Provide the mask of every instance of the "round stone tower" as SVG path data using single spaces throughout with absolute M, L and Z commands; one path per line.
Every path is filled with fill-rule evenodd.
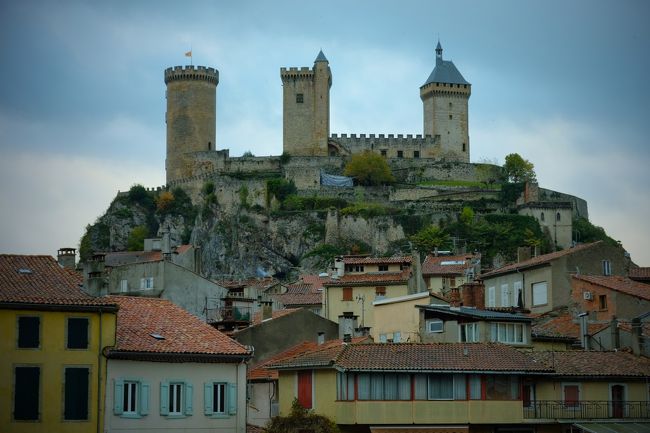
M 200 151 L 216 151 L 216 89 L 219 79 L 219 74 L 216 69 L 202 66 L 176 66 L 165 70 L 164 79 L 167 89 L 166 94 L 167 104 L 166 117 L 167 133 L 166 178 L 167 182 L 191 176 L 193 171 L 191 154 Z

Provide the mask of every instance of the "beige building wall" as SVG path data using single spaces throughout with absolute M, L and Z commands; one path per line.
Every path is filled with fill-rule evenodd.
M 420 93 L 423 104 L 423 111 L 424 135 L 439 136 L 439 152 L 441 156 L 454 155 L 458 161 L 469 162 L 468 104 L 468 100 L 471 93 L 471 85 L 466 85 L 442 83 L 429 83 L 421 88 Z
M 106 395 L 106 422 L 104 431 L 108 433 L 145 432 L 157 432 L 182 433 L 194 431 L 228 432 L 245 433 L 246 429 L 246 365 L 235 363 L 179 363 L 136 361 L 108 359 Z M 113 414 L 115 398 L 114 392 L 116 379 L 138 380 L 149 384 L 149 414 L 140 418 L 128 418 Z M 188 416 L 178 417 L 160 415 L 160 382 L 172 380 L 181 381 L 192 385 L 193 414 Z M 237 384 L 237 414 L 220 418 L 204 415 L 204 383 L 223 382 Z
M 269 382 L 253 382 L 249 384 L 249 396 L 247 412 L 247 423 L 255 426 L 264 427 L 274 414 L 272 411 L 272 406 L 278 404 L 277 399 L 277 393 L 276 386 L 273 382 L 267 381 Z
M 434 298 L 431 298 L 428 292 L 425 292 L 407 296 L 373 301 L 375 327 L 374 325 L 373 334 L 376 342 L 382 342 L 382 336 L 394 342 L 421 342 L 419 328 L 419 310 L 415 305 L 429 305 Z M 397 340 L 396 333 L 400 334 Z
M 532 207 L 526 206 L 519 209 L 519 214 L 535 217 L 544 232 L 549 234 L 554 245 L 560 249 L 565 249 L 572 246 L 572 224 L 573 212 L 571 208 Z

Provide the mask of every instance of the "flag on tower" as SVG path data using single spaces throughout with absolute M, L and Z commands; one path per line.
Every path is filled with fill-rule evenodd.
M 192 57 L 192 52 L 191 50 L 187 52 L 185 54 L 186 57 Z

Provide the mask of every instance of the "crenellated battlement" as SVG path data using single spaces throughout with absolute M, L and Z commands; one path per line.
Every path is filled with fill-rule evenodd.
M 292 67 L 288 68 L 282 67 L 281 70 L 281 79 L 313 79 L 314 75 L 314 71 L 308 67 L 300 67 L 302 68 Z
M 471 94 L 471 84 L 461 84 L 441 83 L 433 82 L 424 85 L 420 87 L 421 96 L 431 94 L 435 96 L 450 96 L 469 97 Z
M 164 74 L 164 80 L 165 84 L 174 81 L 194 80 L 205 81 L 218 85 L 219 79 L 219 71 L 211 67 L 186 65 L 187 66 L 176 66 L 165 69 Z
M 385 146 L 392 146 L 403 145 L 407 146 L 420 145 L 435 145 L 439 143 L 436 138 L 430 135 L 414 134 L 332 134 L 330 138 L 334 141 L 345 145 L 354 144 L 355 147 L 361 145 L 370 149 Z

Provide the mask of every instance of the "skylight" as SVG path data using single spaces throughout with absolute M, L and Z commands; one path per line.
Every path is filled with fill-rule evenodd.
M 31 274 L 34 272 L 31 269 L 27 268 L 20 268 L 19 270 L 18 268 L 18 273 L 21 274 Z
M 451 261 L 442 261 L 441 260 L 440 265 L 444 266 L 447 265 L 461 265 L 465 264 L 465 261 L 463 260 L 457 260 Z
M 159 334 L 155 333 L 150 333 L 149 335 L 157 340 L 165 340 L 165 337 Z

